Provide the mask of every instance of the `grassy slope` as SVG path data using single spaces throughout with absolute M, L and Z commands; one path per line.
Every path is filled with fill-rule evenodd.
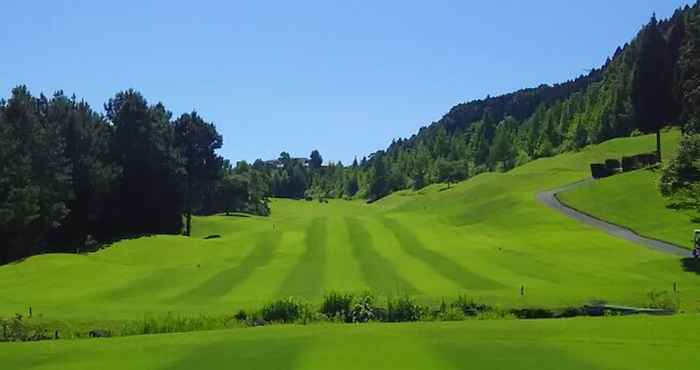
M 469 368 L 486 369 L 695 369 L 700 358 L 697 346 L 700 336 L 697 330 L 686 330 L 700 325 L 700 317 L 696 315 L 649 319 L 645 317 L 619 318 L 519 321 L 515 320 L 444 323 L 288 326 L 166 335 L 158 335 L 90 340 L 0 344 L 0 363 L 5 370 L 90 369 L 230 369 L 234 368 L 259 369 L 461 369 Z
M 661 174 L 659 170 L 639 170 L 600 180 L 582 187 L 562 193 L 558 196 L 564 203 L 590 214 L 630 228 L 643 235 L 671 242 L 687 248 L 691 248 L 692 230 L 700 228 L 700 224 L 692 221 L 699 216 L 694 210 L 676 210 L 668 207 L 671 203 L 669 199 L 663 198 L 658 189 L 658 181 Z M 677 145 L 679 137 L 677 132 L 664 134 L 669 136 L 668 141 Z M 669 149 L 676 147 L 672 145 Z
M 628 304 L 644 304 L 649 290 L 667 290 L 677 281 L 684 288 L 680 301 L 687 310 L 700 308 L 700 275 L 684 272 L 677 259 L 621 241 L 569 219 L 537 203 L 534 193 L 588 177 L 589 162 L 649 150 L 655 145 L 653 137 L 614 140 L 579 152 L 533 162 L 506 174 L 485 174 L 447 189 L 436 184 L 419 192 L 399 192 L 371 206 L 358 202 L 332 201 L 328 204 L 275 199 L 271 218 L 223 216 L 194 219 L 194 237 L 156 236 L 124 241 L 100 252 L 87 255 L 54 254 L 32 257 L 22 262 L 0 267 L 0 317 L 27 310 L 28 306 L 50 318 L 77 320 L 139 318 L 147 313 L 162 314 L 169 312 L 218 314 L 261 304 L 273 298 L 294 295 L 317 301 L 326 290 L 359 290 L 369 288 L 388 295 L 408 291 L 424 301 L 434 301 L 464 293 L 492 303 L 510 306 L 560 306 L 584 303 L 593 298 Z M 209 234 L 220 234 L 220 239 L 203 240 Z M 524 298 L 519 293 L 521 284 L 527 288 Z

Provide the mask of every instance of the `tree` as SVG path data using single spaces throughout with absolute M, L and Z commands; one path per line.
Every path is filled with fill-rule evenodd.
M 370 201 L 374 201 L 384 196 L 388 193 L 387 180 L 387 173 L 384 161 L 384 157 L 385 155 L 383 151 L 376 152 L 371 159 L 372 167 L 369 177 L 369 192 L 368 197 Z
M 312 170 L 317 170 L 321 168 L 323 161 L 323 160 L 318 150 L 313 150 L 310 155 L 309 166 Z
M 441 158 L 436 161 L 435 168 L 436 166 L 436 171 L 437 181 L 447 183 L 447 188 L 449 189 L 451 184 L 462 180 L 467 177 L 467 168 L 466 164 L 461 161 L 451 161 Z
M 692 202 L 700 211 L 700 134 L 686 134 L 681 141 L 678 152 L 669 165 L 664 170 L 660 183 L 660 187 L 663 194 L 667 196 L 673 196 L 681 199 L 683 203 Z
M 657 156 L 661 159 L 661 129 L 663 125 L 674 119 L 673 113 L 676 109 L 673 94 L 673 65 L 668 47 L 665 39 L 654 16 L 641 32 L 638 41 L 639 54 L 634 70 L 632 98 L 636 119 L 644 132 L 655 132 L 657 136 Z
M 216 154 L 216 150 L 221 148 L 223 140 L 213 124 L 204 121 L 196 112 L 183 114 L 174 122 L 175 142 L 184 159 L 186 192 L 185 205 L 185 214 L 186 218 L 185 235 L 190 237 L 191 231 L 191 218 L 195 199 L 207 185 L 215 181 L 222 163 L 222 158 Z
M 106 116 L 114 126 L 114 133 L 112 143 L 112 151 L 115 161 L 123 170 L 119 183 L 120 189 L 113 206 L 116 211 L 114 225 L 123 234 L 164 233 L 179 233 L 182 228 L 182 217 L 184 206 L 184 187 L 181 180 L 185 174 L 184 162 L 176 145 L 173 128 L 170 122 L 171 115 L 162 104 L 150 106 L 140 93 L 133 90 L 118 93 L 105 104 Z
M 0 241 L 0 260 L 10 260 L 30 255 L 39 251 L 47 234 L 58 227 L 69 212 L 65 202 L 72 197 L 70 190 L 70 165 L 65 156 L 65 144 L 61 137 L 58 126 L 47 120 L 48 100 L 43 96 L 34 99 L 24 85 L 12 90 L 12 95 L 8 102 L 0 105 Z
M 72 169 L 71 181 L 73 198 L 67 201 L 69 213 L 52 241 L 84 246 L 88 235 L 106 237 L 113 236 L 106 220 L 106 208 L 110 193 L 114 190 L 114 184 L 120 173 L 120 169 L 112 162 L 110 148 L 112 129 L 101 115 L 93 111 L 86 102 L 76 102 L 75 98 L 69 99 L 59 90 L 49 102 L 47 119 L 57 126 L 66 145 L 65 152 Z

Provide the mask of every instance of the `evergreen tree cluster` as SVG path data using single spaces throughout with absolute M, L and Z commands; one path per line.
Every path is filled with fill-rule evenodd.
M 97 242 L 135 235 L 155 233 L 189 233 L 189 220 L 192 213 L 216 212 L 252 209 L 263 213 L 266 195 L 255 188 L 265 189 L 257 177 L 234 173 L 216 153 L 223 143 L 213 124 L 207 122 L 195 112 L 184 114 L 175 120 L 162 104 L 149 105 L 140 93 L 131 90 L 118 93 L 105 104 L 105 115 L 97 113 L 85 102 L 58 92 L 50 98 L 32 96 L 25 86 L 14 88 L 8 101 L 0 100 L 0 263 L 47 251 L 64 252 L 94 247 Z M 226 197 L 239 197 L 235 204 L 223 202 Z M 231 177 L 235 177 L 236 185 L 231 187 Z
M 442 119 L 423 128 L 410 138 L 396 140 L 385 150 L 378 151 L 361 160 L 358 166 L 344 167 L 337 165 L 334 169 L 313 174 L 302 167 L 285 166 L 283 171 L 271 167 L 273 195 L 299 197 L 309 188 L 316 194 L 339 197 L 361 197 L 373 201 L 397 190 L 410 188 L 419 189 L 429 184 L 441 182 L 451 183 L 488 171 L 506 171 L 535 159 L 573 150 L 613 138 L 646 133 L 660 133 L 662 126 L 682 125 L 693 120 L 700 108 L 700 92 L 697 81 L 700 77 L 699 49 L 696 32 L 700 4 L 677 10 L 670 19 L 659 21 L 654 15 L 632 41 L 617 49 L 603 66 L 573 80 L 552 86 L 545 85 L 500 96 L 477 100 L 455 106 Z

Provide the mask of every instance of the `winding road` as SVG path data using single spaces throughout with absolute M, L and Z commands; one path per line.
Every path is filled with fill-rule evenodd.
M 654 250 L 682 257 L 689 257 L 690 251 L 686 249 L 670 243 L 654 239 L 644 237 L 627 228 L 610 223 L 579 211 L 566 205 L 559 201 L 557 194 L 589 183 L 596 180 L 591 178 L 548 191 L 537 193 L 537 200 L 555 210 L 581 222 L 606 232 L 611 235 L 637 244 Z

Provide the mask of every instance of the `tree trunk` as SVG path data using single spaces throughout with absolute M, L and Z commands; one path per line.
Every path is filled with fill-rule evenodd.
M 656 133 L 656 138 L 657 152 L 657 156 L 660 163 L 662 159 L 661 152 L 661 129 L 659 128 Z

